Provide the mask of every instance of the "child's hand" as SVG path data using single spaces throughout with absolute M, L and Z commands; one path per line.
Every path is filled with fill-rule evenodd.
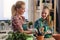
M 49 30 L 47 30 L 47 34 L 51 34 L 52 32 Z
M 40 28 L 40 30 L 43 34 L 44 32 L 44 28 L 42 28 L 44 27 Z

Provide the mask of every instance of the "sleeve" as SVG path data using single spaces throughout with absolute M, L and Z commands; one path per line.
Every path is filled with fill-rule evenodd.
M 52 27 L 51 29 L 50 26 L 45 26 L 48 28 L 47 31 L 48 32 L 53 33 Z
M 12 22 L 14 26 L 15 24 L 15 28 L 19 30 L 17 31 L 21 31 L 19 32 L 23 31 L 21 20 L 19 20 L 19 19 L 16 15 L 14 18 L 13 16 Z
M 53 32 L 54 29 L 48 26 L 50 31 Z
M 38 26 L 38 22 L 37 20 L 34 24 L 34 28 L 36 28 L 37 30 Z

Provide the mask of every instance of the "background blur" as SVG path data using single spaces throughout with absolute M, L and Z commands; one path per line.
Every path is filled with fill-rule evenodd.
M 16 1 L 19 1 L 17 0 L 0 0 L 0 20 L 11 20 L 11 9 L 12 5 L 16 3 Z M 28 18 L 28 0 L 21 0 L 24 1 L 26 3 L 26 7 L 25 11 L 26 11 L 24 15 L 27 20 Z

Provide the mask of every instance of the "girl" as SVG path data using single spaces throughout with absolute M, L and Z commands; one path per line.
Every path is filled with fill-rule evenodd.
M 49 40 L 53 39 L 53 40 L 55 39 L 50 37 L 52 36 L 49 34 L 53 33 L 51 32 L 51 28 L 49 27 L 50 23 L 49 16 L 49 8 L 46 6 L 44 6 L 43 10 L 41 15 L 42 17 L 36 21 L 34 25 L 36 26 L 33 26 L 37 29 L 39 25 L 40 31 L 41 31 L 44 32 L 45 36 L 44 34 L 45 40 Z M 43 30 L 44 31 L 42 31 L 42 30 Z

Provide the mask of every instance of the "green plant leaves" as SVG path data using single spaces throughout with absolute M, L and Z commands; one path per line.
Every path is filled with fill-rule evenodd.
M 7 39 L 5 40 L 25 40 L 29 37 L 33 37 L 25 33 L 14 32 L 10 32 L 7 34 L 9 34 Z

